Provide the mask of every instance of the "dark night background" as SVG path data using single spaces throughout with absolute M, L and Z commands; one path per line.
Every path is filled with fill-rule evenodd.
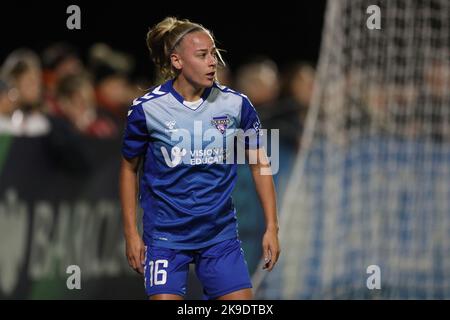
M 96 42 L 105 42 L 115 49 L 130 53 L 136 59 L 137 67 L 134 74 L 143 76 L 152 71 L 152 65 L 148 56 L 145 40 L 147 29 L 169 15 L 188 19 L 202 24 L 214 32 L 219 47 L 226 50 L 224 57 L 232 70 L 237 66 L 259 55 L 270 57 L 281 67 L 292 61 L 305 60 L 313 63 L 317 61 L 322 29 L 325 0 L 315 1 L 265 3 L 249 2 L 243 6 L 243 2 L 210 1 L 206 2 L 178 2 L 128 1 L 124 2 L 104 1 L 86 1 L 8 2 L 2 4 L 2 17 L 0 21 L 0 31 L 2 42 L 0 49 L 0 61 L 4 60 L 8 53 L 19 47 L 28 47 L 41 53 L 44 48 L 57 41 L 66 41 L 76 46 L 84 58 L 88 47 Z M 67 30 L 66 21 L 69 16 L 65 11 L 70 4 L 77 4 L 81 10 L 81 30 Z

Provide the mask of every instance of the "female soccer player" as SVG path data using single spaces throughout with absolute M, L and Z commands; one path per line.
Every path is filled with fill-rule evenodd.
M 258 160 L 250 165 L 256 188 L 264 210 L 266 229 L 262 242 L 267 271 L 271 271 L 280 255 L 275 193 L 272 176 L 261 173 L 270 167 L 264 148 L 260 145 L 259 138 L 262 133 L 256 111 L 246 96 L 220 85 L 215 81 L 218 64 L 223 62 L 210 31 L 198 24 L 185 20 L 168 17 L 152 28 L 147 35 L 147 44 L 152 58 L 159 70 L 164 82 L 140 98 L 136 99 L 129 109 L 122 150 L 123 157 L 120 176 L 120 188 L 127 258 L 131 268 L 144 275 L 146 292 L 151 299 L 182 299 L 186 293 L 186 286 L 190 263 L 194 263 L 197 275 L 203 286 L 205 297 L 211 299 L 252 299 L 251 282 L 238 235 L 236 213 L 231 196 L 236 178 L 236 150 L 240 147 L 232 144 L 240 128 L 245 134 L 243 144 L 246 156 Z M 139 197 L 143 212 L 143 239 L 139 236 L 136 220 L 136 204 L 138 167 L 142 160 L 142 172 L 140 178 Z

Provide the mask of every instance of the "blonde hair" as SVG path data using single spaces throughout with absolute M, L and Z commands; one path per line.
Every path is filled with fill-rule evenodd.
M 157 24 L 148 31 L 146 39 L 147 45 L 152 59 L 158 69 L 160 80 L 163 81 L 173 78 L 177 75 L 177 71 L 173 67 L 171 63 L 170 56 L 174 49 L 180 44 L 182 40 L 187 34 L 198 31 L 206 32 L 215 41 L 214 37 L 210 31 L 201 25 L 190 21 L 186 19 L 180 20 L 174 17 L 167 17 Z M 218 65 L 225 66 L 225 64 L 218 49 L 217 50 Z

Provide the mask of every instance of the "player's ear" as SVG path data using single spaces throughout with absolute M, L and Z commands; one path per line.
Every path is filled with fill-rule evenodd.
M 182 68 L 182 63 L 181 58 L 177 53 L 173 53 L 170 56 L 172 66 L 176 69 L 179 70 L 183 69 Z

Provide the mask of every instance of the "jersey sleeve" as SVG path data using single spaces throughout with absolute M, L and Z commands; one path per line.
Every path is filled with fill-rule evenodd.
M 244 137 L 240 137 L 239 140 L 245 144 L 245 149 L 257 149 L 263 146 L 261 137 L 263 132 L 261 130 L 261 123 L 255 108 L 247 97 L 243 96 L 242 98 L 241 115 L 240 127 L 244 132 Z
M 122 155 L 127 159 L 131 159 L 140 156 L 144 155 L 147 149 L 149 138 L 149 134 L 146 122 L 146 120 L 142 105 L 139 105 L 130 107 L 128 114 L 125 130 L 124 131 L 122 147 Z

